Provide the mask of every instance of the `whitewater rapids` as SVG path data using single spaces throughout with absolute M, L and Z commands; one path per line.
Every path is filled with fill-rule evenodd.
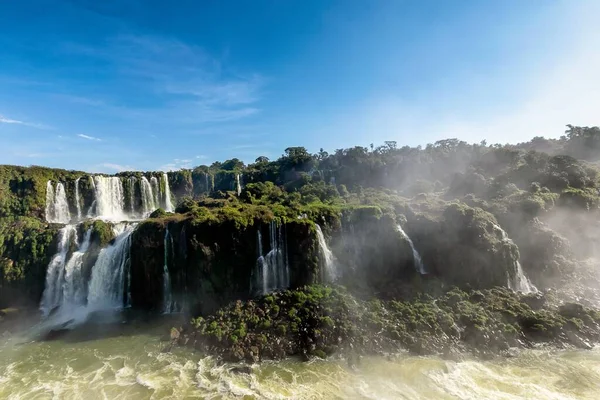
M 139 319 L 135 322 L 93 326 L 72 331 L 52 341 L 31 340 L 25 333 L 5 335 L 0 338 L 0 398 L 19 399 L 169 399 L 191 398 L 212 399 L 522 399 L 596 399 L 600 390 L 600 349 L 588 351 L 526 351 L 513 358 L 499 358 L 493 361 L 446 361 L 438 358 L 401 355 L 388 358 L 378 357 L 365 357 L 353 368 L 344 360 L 317 360 L 309 362 L 290 360 L 252 365 L 246 371 L 233 364 L 218 365 L 213 358 L 196 354 L 185 348 L 174 347 L 168 351 L 169 343 L 164 336 L 174 322 L 171 318 L 147 323 Z

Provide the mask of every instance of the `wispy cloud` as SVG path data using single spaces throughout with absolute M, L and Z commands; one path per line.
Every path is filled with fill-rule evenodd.
M 0 121 L 1 123 L 12 124 L 25 124 L 25 122 L 8 118 L 1 115 L 0 116 Z
M 84 139 L 94 141 L 102 141 L 102 139 L 95 137 L 83 134 L 78 134 L 77 136 Z
M 26 121 L 18 120 L 7 117 L 0 114 L 0 123 L 19 125 L 21 125 L 35 128 L 40 129 L 51 129 L 50 127 L 42 124 L 28 122 Z
M 82 96 L 72 96 L 71 100 L 83 104 L 104 107 L 117 114 L 134 119 L 173 124 L 196 124 L 226 122 L 246 118 L 261 111 L 257 104 L 261 98 L 261 90 L 266 80 L 258 74 L 243 75 L 233 72 L 218 59 L 207 53 L 203 48 L 185 43 L 176 39 L 166 37 L 143 35 L 118 35 L 108 40 L 106 46 L 90 47 L 72 43 L 64 46 L 63 50 L 76 56 L 96 58 L 110 65 L 125 84 L 134 87 L 137 93 L 144 93 L 147 100 L 144 106 L 133 103 L 127 104 L 126 99 L 120 99 L 119 107 Z
M 99 166 L 114 172 L 132 171 L 136 169 L 128 165 L 123 165 L 111 163 L 103 163 L 99 165 Z
M 158 170 L 163 171 L 174 171 L 182 169 L 188 169 L 193 168 L 193 160 L 191 159 L 175 159 L 171 162 L 163 165 L 158 168 Z M 195 157 L 199 159 L 200 156 Z

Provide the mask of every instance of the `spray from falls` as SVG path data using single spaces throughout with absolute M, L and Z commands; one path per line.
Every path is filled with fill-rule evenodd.
M 323 281 L 328 281 L 333 282 L 338 278 L 337 263 L 335 257 L 331 251 L 328 247 L 323 233 L 321 228 L 318 224 L 314 224 L 316 225 L 317 236 L 321 253 L 323 258 L 324 264 L 324 268 L 325 276 L 323 277 Z
M 427 273 L 424 266 L 422 259 L 420 255 L 416 249 L 413 242 L 400 225 L 397 225 L 397 229 L 398 231 L 408 243 L 411 248 L 413 256 L 413 259 L 415 267 L 420 274 L 425 274 Z
M 48 181 L 46 187 L 46 220 L 49 222 L 67 224 L 70 222 L 71 218 L 65 190 L 63 183 L 57 183 L 55 191 L 51 181 Z
M 538 292 L 538 290 L 529 280 L 526 275 L 525 275 L 519 260 L 518 259 L 514 261 L 514 266 L 513 277 L 509 276 L 507 286 L 512 290 L 524 293 L 525 294 Z M 509 238 L 507 233 L 498 225 L 494 225 L 494 229 L 500 232 L 503 241 L 508 244 L 514 245 L 514 242 Z
M 163 173 L 164 186 L 165 194 L 165 211 L 169 212 L 173 212 L 174 210 L 174 206 L 172 202 L 171 195 L 170 187 L 169 186 L 168 175 L 165 173 Z
M 282 225 L 278 226 L 273 220 L 269 226 L 270 246 L 270 251 L 263 257 L 262 242 L 262 236 L 259 229 L 257 233 L 258 258 L 254 275 L 253 287 L 255 291 L 264 294 L 274 291 L 288 288 L 290 283 L 290 275 L 284 234 L 283 236 Z

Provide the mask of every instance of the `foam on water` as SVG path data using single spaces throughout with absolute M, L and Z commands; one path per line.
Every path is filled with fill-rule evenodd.
M 167 353 L 163 351 L 166 344 L 159 339 L 173 324 L 172 320 L 156 323 L 139 321 L 134 323 L 118 324 L 111 328 L 95 325 L 87 327 L 90 337 L 72 330 L 64 340 L 32 341 L 20 335 L 5 336 L 0 339 L 0 398 L 21 399 L 38 398 L 83 399 L 166 399 L 189 398 L 228 399 L 240 398 L 251 399 L 476 399 L 596 399 L 600 388 L 600 350 L 559 352 L 527 351 L 513 358 L 488 361 L 445 361 L 437 358 L 402 355 L 390 358 L 366 357 L 353 369 L 343 360 L 318 360 L 307 362 L 288 360 L 250 365 L 247 371 L 236 372 L 236 364 L 221 364 L 211 357 L 203 357 L 187 349 L 176 347 Z M 109 329 L 102 337 L 97 332 Z

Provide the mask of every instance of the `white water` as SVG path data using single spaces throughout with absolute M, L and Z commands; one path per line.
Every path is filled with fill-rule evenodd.
M 135 203 L 135 185 L 137 180 L 134 176 L 128 178 L 127 183 L 128 181 L 129 199 L 129 208 L 130 214 L 133 218 L 134 217 L 136 216 Z
M 242 189 L 240 181 L 240 174 L 236 174 L 236 191 L 238 196 L 240 196 L 242 191 Z
M 75 184 L 75 198 L 77 214 L 77 221 L 81 220 L 82 216 L 81 205 L 81 200 L 79 188 L 80 177 L 76 179 Z
M 285 239 L 283 235 L 281 226 L 278 227 L 274 221 L 272 221 L 269 228 L 270 240 L 270 250 L 265 257 L 262 252 L 262 236 L 259 230 L 257 233 L 258 256 L 253 287 L 260 287 L 261 294 L 266 294 L 274 291 L 288 288 L 290 277 L 289 268 L 285 246 Z
M 96 188 L 94 179 L 91 175 L 89 178 L 90 183 L 90 187 L 93 188 L 94 198 L 94 199 L 87 213 L 87 218 L 93 218 L 96 207 L 97 202 L 96 197 Z
M 130 257 L 131 236 L 137 224 L 117 224 L 114 228 L 114 232 L 116 236 L 114 243 L 101 250 L 97 260 L 92 270 L 92 274 L 89 286 L 88 301 L 88 308 L 92 310 L 103 309 L 120 308 L 125 305 L 124 297 L 126 290 L 124 283 L 125 272 L 128 268 Z
M 143 214 L 145 218 L 151 213 L 157 209 L 157 205 L 156 205 L 152 187 L 150 183 L 146 177 L 141 177 L 141 188 L 142 200 Z
M 51 181 L 48 181 L 46 187 L 46 219 L 48 222 L 57 223 L 68 224 L 71 219 L 65 189 L 63 184 L 59 182 L 56 186 L 56 191 L 54 188 Z
M 318 240 L 320 249 L 323 257 L 324 263 L 324 271 L 326 275 L 324 281 L 334 282 L 338 278 L 337 261 L 335 257 L 331 251 L 328 247 L 323 233 L 320 226 L 316 223 L 317 236 Z
M 174 211 L 174 207 L 171 198 L 171 194 L 169 185 L 168 176 L 165 172 L 163 176 L 165 192 L 165 211 L 169 212 L 173 212 Z
M 85 304 L 86 296 L 86 282 L 85 282 L 82 274 L 83 258 L 89 247 L 91 238 L 92 229 L 91 228 L 86 231 L 83 240 L 76 251 L 73 253 L 65 266 L 65 271 L 63 287 L 63 295 L 61 307 L 77 307 Z
M 402 235 L 409 244 L 411 248 L 413 256 L 415 267 L 420 274 L 425 274 L 427 273 L 424 266 L 422 259 L 420 255 L 416 249 L 411 239 L 406 233 L 401 226 L 402 225 L 397 225 L 398 232 Z
M 47 269 L 45 286 L 40 305 L 40 309 L 44 315 L 48 315 L 54 308 L 60 305 L 62 294 L 62 287 L 69 248 L 72 241 L 76 236 L 76 229 L 74 225 L 65 225 L 59 232 L 58 252 L 53 257 Z
M 150 182 L 152 189 L 153 199 L 155 207 L 155 209 L 161 207 L 160 202 L 160 186 L 158 180 L 155 176 L 150 177 Z
M 95 183 L 96 207 L 96 216 L 99 218 L 115 221 L 119 221 L 126 220 L 127 218 L 124 211 L 125 207 L 124 200 L 124 192 L 122 182 L 119 177 L 111 177 L 98 176 L 94 177 Z
M 500 400 L 544 399 L 553 400 L 596 400 L 600 391 L 600 351 L 527 351 L 509 359 L 448 361 L 435 357 L 421 357 L 406 355 L 383 357 L 364 357 L 356 367 L 351 368 L 345 360 L 332 359 L 303 362 L 292 359 L 248 365 L 245 372 L 236 372 L 236 364 L 222 363 L 186 348 L 174 347 L 169 351 L 164 351 L 166 344 L 159 339 L 177 322 L 171 320 L 151 322 L 141 320 L 110 326 L 94 325 L 66 333 L 63 340 L 42 341 L 22 340 L 23 333 L 0 336 L 0 399 L 104 399 L 157 399 L 240 399 L 249 400 L 268 399 L 321 400 L 338 399 L 477 400 L 481 399 Z
M 525 294 L 538 292 L 538 290 L 529 280 L 526 275 L 525 275 L 519 260 L 516 260 L 514 266 L 515 271 L 513 279 L 508 279 L 507 286 L 512 290 L 520 292 L 525 293 Z M 494 229 L 501 233 L 502 240 L 509 244 L 514 245 L 514 242 L 509 238 L 507 233 L 498 225 L 494 225 Z
M 172 291 L 170 273 L 168 265 L 169 257 L 169 246 L 173 247 L 173 243 L 172 238 L 169 231 L 167 226 L 165 231 L 164 242 L 164 256 L 163 279 L 163 312 L 167 314 L 174 311 L 174 306 L 172 296 Z

